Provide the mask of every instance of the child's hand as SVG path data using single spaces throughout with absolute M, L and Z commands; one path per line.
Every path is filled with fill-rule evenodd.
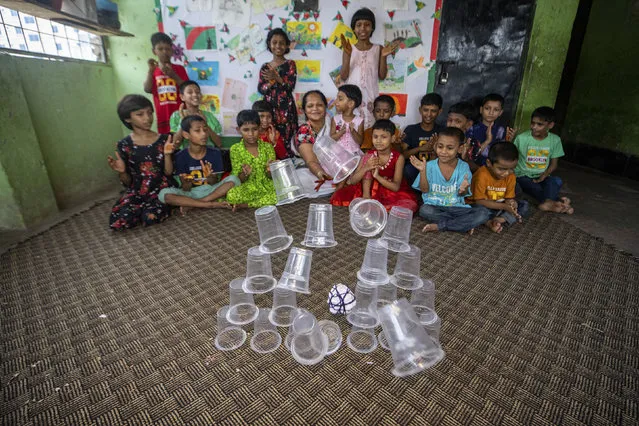
M 400 129 L 400 131 L 397 140 L 395 142 L 401 145 L 406 137 L 406 135 L 403 130 Z
M 494 123 L 490 123 L 487 127 L 485 143 L 487 145 L 488 145 L 492 142 L 493 138 L 492 130 Z
M 425 173 L 426 169 L 426 161 L 421 160 L 416 157 L 417 156 L 411 155 L 410 160 L 411 164 L 421 173 Z
M 350 56 L 352 53 L 352 46 L 350 42 L 350 41 L 347 40 L 343 34 L 341 36 L 340 34 L 340 39 L 342 48 L 345 53 Z
M 379 159 L 377 155 L 374 155 L 369 158 L 366 163 L 366 169 L 367 171 L 371 171 L 379 167 Z
M 173 78 L 177 77 L 177 76 L 171 65 L 172 64 L 161 64 L 160 67 L 163 73 L 169 77 Z
M 349 129 L 352 135 L 353 134 L 357 134 L 357 128 L 352 121 L 349 125 Z
M 377 167 L 373 169 L 372 174 L 373 178 L 374 178 L 379 181 L 381 177 L 379 174 L 379 167 Z
M 267 64 L 267 68 L 262 71 L 262 75 L 264 79 L 269 81 L 270 82 L 274 83 L 277 79 L 278 75 L 277 71 L 271 64 Z
M 204 178 L 208 178 L 213 172 L 213 168 L 211 163 L 207 161 L 200 160 L 200 164 L 202 168 L 202 174 Z
M 126 165 L 119 155 L 119 152 L 115 151 L 116 159 L 110 156 L 108 156 L 107 160 L 110 167 L 115 171 L 119 173 L 123 173 L 126 172 Z
M 383 47 L 381 51 L 381 56 L 384 58 L 396 52 L 399 47 L 399 41 L 395 41 Z
M 468 160 L 471 149 L 471 140 L 472 139 L 468 138 L 462 147 L 462 149 L 461 156 L 462 160 L 466 161 Z
M 181 102 L 183 103 L 180 103 L 178 111 L 181 118 L 182 119 L 184 119 L 188 114 L 185 103 Z
M 269 141 L 268 142 L 272 144 L 274 147 L 276 144 L 276 131 L 274 125 L 270 124 L 272 125 L 269 125 L 268 132 Z
M 247 178 L 250 174 L 251 174 L 252 170 L 251 166 L 247 164 L 243 164 L 242 167 L 242 171 Z
M 183 190 L 190 191 L 191 188 L 193 183 L 193 176 L 189 174 L 183 173 L 178 175 L 180 176 L 179 177 L 181 182 L 181 186 Z
M 537 179 L 533 179 L 533 182 L 536 183 L 540 183 L 544 181 L 548 176 L 546 173 L 542 173 Z
M 518 129 L 516 128 L 507 127 L 505 140 L 509 142 L 511 142 L 514 140 L 516 133 Z
M 464 178 L 460 186 L 458 194 L 461 195 L 465 194 L 467 191 L 470 185 L 470 183 L 468 179 L 468 175 L 466 174 L 465 173 Z
M 163 151 L 165 155 L 170 154 L 172 154 L 175 150 L 176 146 L 173 140 L 173 136 L 169 135 L 164 145 Z
M 517 201 L 513 199 L 509 199 L 505 201 L 505 203 L 507 207 L 505 210 L 510 213 L 517 218 L 517 219 L 520 223 L 522 221 L 522 217 L 521 216 L 518 212 L 518 208 Z
M 336 126 L 336 130 L 338 137 L 337 139 L 341 138 L 345 133 L 347 129 L 348 125 L 348 124 L 341 125 L 341 127 L 338 123 Z
M 148 65 L 150 74 L 151 73 L 158 67 L 158 63 L 155 59 L 151 58 L 147 60 Z

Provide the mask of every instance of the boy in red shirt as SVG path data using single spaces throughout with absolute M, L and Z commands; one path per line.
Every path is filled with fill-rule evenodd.
M 170 133 L 170 115 L 179 108 L 180 102 L 178 87 L 183 81 L 188 80 L 188 76 L 184 67 L 180 65 L 172 64 L 171 59 L 173 52 L 173 46 L 172 39 L 164 33 L 159 32 L 151 35 L 152 50 L 159 60 L 157 61 L 151 57 L 148 61 L 149 68 L 144 85 L 144 91 L 153 95 L 154 104 L 157 118 L 157 127 L 158 133 Z
M 263 100 L 258 100 L 252 104 L 252 110 L 257 111 L 260 118 L 259 138 L 263 141 L 268 143 L 273 146 L 278 160 L 282 160 L 288 158 L 288 154 L 286 150 L 282 136 L 275 128 L 273 122 L 273 112 L 271 104 Z

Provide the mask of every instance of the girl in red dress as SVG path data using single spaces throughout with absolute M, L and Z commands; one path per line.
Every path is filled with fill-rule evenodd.
M 404 158 L 399 152 L 391 148 L 396 127 L 389 119 L 377 120 L 373 126 L 373 149 L 368 151 L 362 160 L 358 168 L 352 176 L 347 179 L 346 186 L 336 191 L 331 198 L 331 204 L 338 206 L 348 206 L 353 199 L 360 197 L 378 200 L 389 210 L 394 206 L 399 206 L 407 208 L 415 212 L 419 209 L 416 195 L 403 178 Z

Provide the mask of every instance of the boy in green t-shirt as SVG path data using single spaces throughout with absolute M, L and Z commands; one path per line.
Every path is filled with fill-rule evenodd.
M 567 197 L 558 197 L 563 183 L 560 177 L 550 175 L 558 168 L 558 158 L 564 155 L 560 137 L 548 131 L 554 127 L 555 113 L 552 108 L 544 106 L 534 110 L 531 119 L 531 130 L 518 135 L 514 142 L 519 151 L 519 160 L 515 171 L 518 185 L 524 192 L 539 200 L 539 210 L 570 214 L 575 213 Z
M 190 115 L 196 115 L 200 116 L 206 120 L 208 139 L 207 145 L 212 146 L 222 147 L 222 142 L 220 134 L 222 130 L 220 123 L 210 111 L 202 110 L 200 108 L 202 97 L 200 86 L 197 82 L 190 80 L 185 80 L 179 87 L 181 103 L 178 110 L 173 113 L 170 118 L 170 131 L 175 133 L 174 138 L 174 143 L 178 149 L 183 149 L 188 146 L 188 142 L 183 137 L 180 125 L 183 119 Z

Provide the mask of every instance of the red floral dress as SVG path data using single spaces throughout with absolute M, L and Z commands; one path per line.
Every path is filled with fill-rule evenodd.
M 262 77 L 262 72 L 268 69 L 268 63 L 263 64 L 259 72 L 258 90 L 260 94 L 264 95 L 264 100 L 268 102 L 272 105 L 274 116 L 273 122 L 283 139 L 285 147 L 289 156 L 293 155 L 291 148 L 291 138 L 296 134 L 298 126 L 298 121 L 297 108 L 293 93 L 296 84 L 297 74 L 295 61 L 291 60 L 287 60 L 276 68 L 283 81 L 283 84 L 276 82 L 272 85 Z
M 380 202 L 389 210 L 394 206 L 399 206 L 407 208 L 415 212 L 418 210 L 417 196 L 407 183 L 403 177 L 399 189 L 396 193 L 386 188 L 374 179 L 371 172 L 367 172 L 363 179 L 367 179 L 372 180 L 371 187 L 371 198 Z M 353 199 L 363 196 L 362 182 L 356 184 L 346 186 L 336 191 L 331 198 L 331 204 L 338 206 L 348 206 Z M 379 169 L 379 175 L 392 181 L 395 173 L 395 166 L 400 155 L 398 151 L 392 150 L 389 159 L 386 164 Z M 366 164 L 369 158 L 376 154 L 377 150 L 369 150 L 364 156 L 361 161 L 361 165 Z
M 163 147 L 168 135 L 163 134 L 153 143 L 146 146 L 134 145 L 132 138 L 128 136 L 118 142 L 117 149 L 126 166 L 126 172 L 131 176 L 131 182 L 121 197 L 114 205 L 110 217 L 110 228 L 118 230 L 133 228 L 141 223 L 145 225 L 150 225 L 161 222 L 170 215 L 170 206 L 161 202 L 158 198 L 160 190 L 171 185 L 164 171 L 164 158 Z

